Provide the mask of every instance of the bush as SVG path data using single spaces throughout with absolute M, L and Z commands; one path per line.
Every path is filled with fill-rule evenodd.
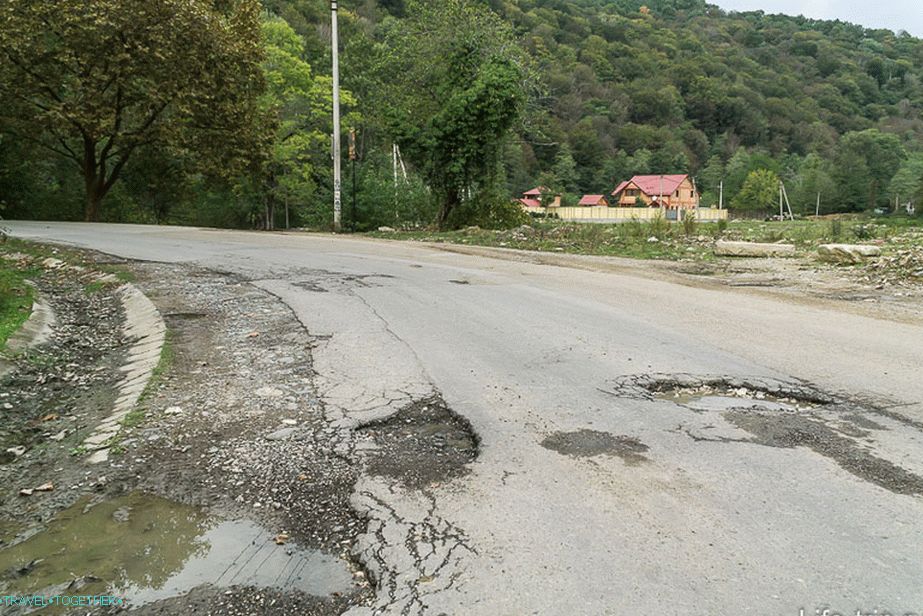
M 876 234 L 874 226 L 869 224 L 858 224 L 852 230 L 853 234 L 857 240 L 868 240 L 874 238 Z
M 661 239 L 669 235 L 670 230 L 670 223 L 665 219 L 661 213 L 658 213 L 655 217 L 651 219 L 647 226 L 647 228 L 649 235 Z
M 488 189 L 480 192 L 473 198 L 465 202 L 449 215 L 448 226 L 452 228 L 459 228 L 469 226 L 476 226 L 486 229 L 508 229 L 530 223 L 531 218 L 518 203 L 511 201 L 508 196 L 503 195 L 500 191 Z
M 696 213 L 695 210 L 684 210 L 682 220 L 683 229 L 686 236 L 691 236 L 695 234 L 697 227 Z
M 842 232 L 842 222 L 838 219 L 833 219 L 830 223 L 830 227 L 829 232 L 832 239 L 840 239 Z

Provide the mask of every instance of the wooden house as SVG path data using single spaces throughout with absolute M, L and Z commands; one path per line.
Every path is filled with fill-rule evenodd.
M 700 196 L 691 177 L 687 175 L 638 175 L 618 185 L 612 193 L 614 203 L 620 207 L 653 207 L 664 208 L 668 210 L 691 209 L 699 207 Z

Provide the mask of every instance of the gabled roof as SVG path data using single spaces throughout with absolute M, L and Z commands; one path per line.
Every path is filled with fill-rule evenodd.
M 523 193 L 525 197 L 540 196 L 544 193 L 550 192 L 548 188 L 543 186 L 539 186 Z
M 541 202 L 535 199 L 523 198 L 518 200 L 518 202 L 527 207 L 537 207 L 535 208 L 541 207 Z
M 661 195 L 667 196 L 673 194 L 677 188 L 689 175 L 638 175 L 633 177 L 630 181 L 621 183 L 612 194 L 614 195 L 620 193 L 630 184 L 634 185 L 645 194 L 651 197 Z
M 584 195 L 579 202 L 579 205 L 583 206 L 592 205 L 597 205 L 600 201 L 600 200 L 604 199 L 604 195 Z

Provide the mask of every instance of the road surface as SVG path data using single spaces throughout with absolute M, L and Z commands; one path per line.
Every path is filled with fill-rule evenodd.
M 690 287 L 631 273 L 598 272 L 446 252 L 430 246 L 323 236 L 116 225 L 11 222 L 14 236 L 72 244 L 134 259 L 191 263 L 236 274 L 281 297 L 313 335 L 327 336 L 312 352 L 320 392 L 333 421 L 353 428 L 438 393 L 480 438 L 480 452 L 465 477 L 415 490 L 371 474 L 360 480 L 352 500 L 371 524 L 357 551 L 382 582 L 376 607 L 387 613 L 501 615 L 538 614 L 815 614 L 827 608 L 840 613 L 923 613 L 923 327 L 737 290 Z M 711 383 L 711 394 L 754 397 L 752 410 L 732 410 L 727 397 L 654 396 L 652 374 L 661 388 Z M 831 396 L 835 403 L 791 400 L 806 390 Z M 775 406 L 762 398 L 773 391 L 786 400 Z M 373 613 L 363 606 L 350 614 Z

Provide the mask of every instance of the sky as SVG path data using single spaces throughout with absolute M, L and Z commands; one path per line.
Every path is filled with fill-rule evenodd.
M 803 15 L 810 18 L 821 19 L 838 19 L 871 28 L 887 28 L 895 31 L 904 30 L 917 37 L 923 37 L 923 3 L 919 0 L 880 0 L 876 1 L 858 0 L 709 0 L 726 10 L 746 11 L 755 10 L 762 10 L 767 13 L 781 13 L 791 15 Z

